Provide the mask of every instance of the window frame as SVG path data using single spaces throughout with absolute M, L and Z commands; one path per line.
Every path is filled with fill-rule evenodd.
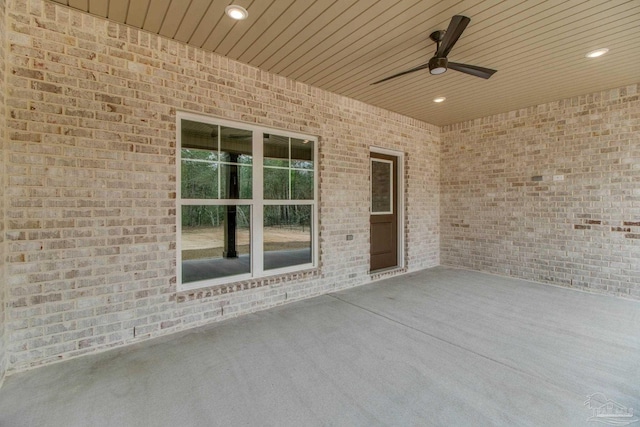
M 232 121 L 215 117 L 205 116 L 177 110 L 176 115 L 176 243 L 176 281 L 178 291 L 184 291 L 229 284 L 249 280 L 287 274 L 317 268 L 319 256 L 319 206 L 318 199 L 319 191 L 318 138 L 314 136 L 241 122 Z M 182 199 L 182 120 L 188 120 L 216 126 L 223 126 L 252 131 L 252 198 L 246 199 Z M 202 205 L 223 206 L 227 205 L 250 206 L 250 244 L 251 268 L 249 273 L 184 283 L 182 281 L 182 207 L 188 205 Z M 285 137 L 313 141 L 313 199 L 300 200 L 292 199 L 264 199 L 263 177 L 264 167 L 264 142 L 263 137 L 264 133 L 279 135 Z M 264 241 L 263 237 L 264 209 L 268 205 L 312 205 L 311 236 L 311 263 L 308 263 L 268 270 L 264 270 Z

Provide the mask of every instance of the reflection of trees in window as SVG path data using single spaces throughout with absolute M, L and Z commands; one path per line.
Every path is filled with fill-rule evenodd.
M 295 227 L 301 227 L 304 232 L 305 227 L 309 227 L 311 222 L 311 210 L 309 205 L 277 205 L 266 207 L 264 212 L 264 226 L 275 226 L 292 228 Z
M 225 211 L 218 206 L 188 205 L 184 205 L 182 211 L 182 227 L 219 227 L 224 221 Z M 247 213 L 242 210 L 238 210 L 237 215 L 237 223 L 239 227 L 248 227 L 250 223 L 250 219 Z
M 181 184 L 182 198 L 195 199 L 205 199 L 218 198 L 218 177 L 219 165 L 211 159 L 216 158 L 213 153 L 201 150 L 192 150 L 186 149 L 182 151 Z
M 222 162 L 212 162 L 208 160 L 194 160 L 190 159 L 182 161 L 181 180 L 181 189 L 183 198 L 192 199 L 247 199 L 251 198 L 252 192 L 252 168 L 251 164 L 243 163 L 241 157 L 237 163 Z M 237 187 L 238 185 L 237 193 L 231 194 L 228 183 L 232 170 Z
M 264 174 L 264 198 L 268 200 L 273 199 L 289 199 L 289 186 L 288 169 L 269 168 L 265 167 Z
M 264 199 L 269 200 L 310 200 L 314 199 L 313 146 L 312 141 L 286 137 L 270 134 L 264 134 Z
M 182 120 L 181 155 L 182 159 L 181 182 L 182 198 L 191 199 L 250 199 L 252 195 L 252 131 L 184 120 Z
M 292 199 L 297 200 L 309 200 L 314 198 L 314 186 L 313 171 L 307 170 L 291 170 Z

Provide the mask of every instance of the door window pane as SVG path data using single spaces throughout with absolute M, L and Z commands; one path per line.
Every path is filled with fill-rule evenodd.
M 392 163 L 390 162 L 376 160 L 372 159 L 371 164 L 371 187 L 372 213 L 392 213 Z
M 216 206 L 188 205 L 182 207 L 181 253 L 182 267 L 182 283 L 198 281 L 236 275 L 250 272 L 250 206 L 232 206 L 228 205 Z
M 264 266 L 266 270 L 311 263 L 312 259 L 311 241 L 312 231 L 311 227 L 312 221 L 312 207 L 308 205 L 273 205 L 264 207 L 264 226 L 263 230 L 264 238 Z

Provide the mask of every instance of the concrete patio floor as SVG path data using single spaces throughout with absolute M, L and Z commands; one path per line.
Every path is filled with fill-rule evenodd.
M 10 376 L 0 390 L 0 426 L 302 426 L 325 425 L 348 426 L 406 425 L 417 426 L 595 426 L 604 424 L 589 420 L 604 395 L 612 402 L 640 413 L 640 302 L 473 272 L 439 267 L 265 311 L 167 337 Z M 584 404 L 595 393 L 590 406 Z

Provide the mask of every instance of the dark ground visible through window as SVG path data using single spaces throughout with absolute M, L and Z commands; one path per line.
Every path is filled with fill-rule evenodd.
M 186 260 L 182 262 L 182 282 L 184 283 L 230 276 L 246 273 L 249 269 L 250 265 L 250 255 L 242 255 L 236 258 L 223 258 Z M 264 265 L 265 269 L 277 269 L 297 265 L 311 263 L 311 249 L 298 249 L 296 250 L 290 250 L 270 251 L 265 253 L 264 258 Z

